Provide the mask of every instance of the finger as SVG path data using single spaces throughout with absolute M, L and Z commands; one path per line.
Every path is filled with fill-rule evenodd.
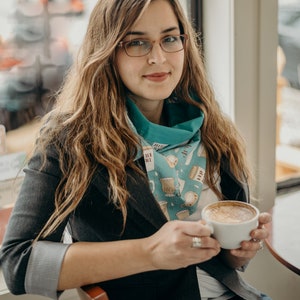
M 255 240 L 246 241 L 242 242 L 241 245 L 241 249 L 245 251 L 249 251 L 256 252 L 262 249 L 263 245 L 263 241 L 258 239 L 253 239 Z
M 265 212 L 264 212 L 260 214 L 259 217 L 259 225 L 260 223 L 259 227 L 260 227 L 264 224 L 270 223 L 272 221 L 272 217 L 269 213 Z
M 267 229 L 263 228 L 260 228 L 253 230 L 250 235 L 251 235 L 252 239 L 257 240 L 262 240 L 266 239 L 269 235 L 269 233 Z
M 191 242 L 191 247 L 197 249 L 197 248 L 206 249 L 214 249 L 218 251 L 220 251 L 220 245 L 216 239 L 209 237 L 203 237 L 204 236 L 200 237 L 192 237 Z M 196 241 L 200 241 L 195 243 L 193 242 L 194 238 L 196 238 Z
M 256 255 L 258 251 L 262 249 L 263 247 L 262 241 L 256 240 L 258 241 L 254 241 L 250 240 L 252 241 L 245 241 L 241 243 L 241 247 L 238 249 L 231 250 L 231 254 L 238 257 L 242 258 L 246 258 L 251 259 Z
M 231 254 L 234 256 L 241 258 L 251 259 L 256 255 L 257 251 L 254 251 L 244 250 L 241 248 L 238 249 L 230 250 Z
M 211 231 L 209 226 L 197 221 L 198 222 L 188 221 L 179 221 L 179 225 L 180 225 L 184 233 L 189 236 L 205 236 L 209 237 L 211 235 Z
M 193 245 L 192 245 L 189 257 L 197 262 L 206 261 L 219 254 L 221 250 L 219 243 L 214 239 L 209 237 L 197 237 L 201 240 L 199 247 L 193 247 Z

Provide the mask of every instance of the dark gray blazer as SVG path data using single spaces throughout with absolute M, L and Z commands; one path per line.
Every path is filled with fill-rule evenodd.
M 125 229 L 122 234 L 123 223 L 121 213 L 110 203 L 108 193 L 108 177 L 107 170 L 100 165 L 88 189 L 78 207 L 47 240 L 54 242 L 61 242 L 64 229 L 67 223 L 72 233 L 73 241 L 111 241 L 142 238 L 149 236 L 156 232 L 167 220 L 150 190 L 147 182 L 132 170 L 128 168 L 127 172 L 128 176 L 127 185 L 130 195 L 128 203 L 128 215 Z M 43 172 L 38 171 L 41 165 L 41 156 L 35 155 L 29 162 L 21 192 L 12 215 L 1 251 L 1 259 L 3 272 L 8 286 L 14 294 L 21 294 L 26 293 L 25 284 L 25 278 L 32 247 L 32 241 L 41 229 L 53 210 L 53 196 L 61 175 L 57 155 L 54 149 L 50 149 L 47 155 L 47 162 Z M 181 300 L 197 300 L 201 299 L 196 273 L 196 266 L 189 267 L 172 271 L 163 270 L 147 272 L 101 283 L 111 300 L 131 299 L 142 300 L 166 299 Z M 218 256 L 208 261 L 198 265 L 209 273 L 238 295 L 247 300 L 258 299 L 263 299 L 261 293 L 244 282 L 236 271 L 225 265 Z M 237 181 L 232 175 L 226 163 L 223 163 L 221 173 L 221 189 L 227 199 L 237 199 L 243 201 L 249 201 L 248 187 Z M 139 160 L 139 166 L 144 169 L 143 161 Z

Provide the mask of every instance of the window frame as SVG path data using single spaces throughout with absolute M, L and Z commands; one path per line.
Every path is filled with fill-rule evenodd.
M 190 16 L 192 20 L 196 30 L 202 34 L 203 34 L 203 1 L 201 0 L 191 0 L 190 9 Z
M 269 210 L 274 204 L 276 193 L 275 168 L 276 112 L 276 104 L 277 48 L 278 44 L 277 23 L 277 0 L 242 0 L 203 0 L 203 17 L 205 61 L 208 75 L 217 98 L 223 111 L 233 119 L 245 140 L 248 154 L 252 166 L 256 184 L 255 189 L 250 192 L 257 200 L 257 204 L 261 210 Z

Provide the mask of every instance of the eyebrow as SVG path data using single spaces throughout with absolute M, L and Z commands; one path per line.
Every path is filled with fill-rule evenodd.
M 126 36 L 131 35 L 137 35 L 141 36 L 146 34 L 146 32 L 138 31 L 131 31 L 127 33 Z M 178 30 L 180 29 L 176 26 L 172 27 L 166 29 L 161 32 L 162 33 L 167 33 L 178 29 Z

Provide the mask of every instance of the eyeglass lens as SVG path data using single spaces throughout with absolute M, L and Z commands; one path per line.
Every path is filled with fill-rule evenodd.
M 152 50 L 154 42 L 144 39 L 135 39 L 135 40 L 124 42 L 123 45 L 127 55 L 135 57 L 143 56 L 148 54 Z M 163 51 L 170 53 L 177 52 L 183 50 L 185 41 L 185 35 L 172 35 L 170 36 L 164 37 L 164 38 L 160 40 L 160 45 Z

